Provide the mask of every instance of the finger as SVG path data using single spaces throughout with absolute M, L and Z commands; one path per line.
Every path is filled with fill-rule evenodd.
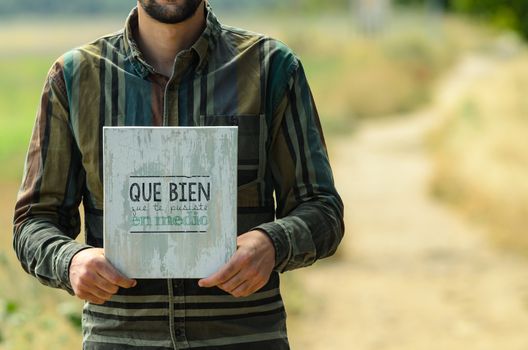
M 109 293 L 105 291 L 97 286 L 93 286 L 90 290 L 89 293 L 94 296 L 98 299 L 103 300 L 101 301 L 106 301 L 110 300 L 113 294 L 114 293 Z
M 105 259 L 99 267 L 97 273 L 112 284 L 121 287 L 125 288 L 129 288 L 134 287 L 137 283 L 137 281 L 133 279 L 130 279 L 124 276 L 119 272 Z
M 255 264 L 247 262 L 241 264 L 241 270 L 229 280 L 221 284 L 220 287 L 226 291 L 230 292 L 234 290 L 241 285 L 244 281 L 248 281 L 248 286 L 253 286 L 263 282 L 264 278 L 263 274 L 258 268 Z
M 251 294 L 257 289 L 256 286 L 249 281 L 245 281 L 231 291 L 230 294 L 236 297 L 243 297 L 247 296 Z
M 240 273 L 235 274 L 232 278 L 225 282 L 218 285 L 219 288 L 229 293 L 245 282 L 247 279 L 244 274 L 243 271 L 238 272 Z
M 95 273 L 97 277 L 94 278 L 94 282 L 97 287 L 102 290 L 112 295 L 117 293 L 119 289 L 119 286 L 109 281 L 99 273 Z
M 91 294 L 86 294 L 82 299 L 94 304 L 98 304 L 99 305 L 104 304 L 105 300 L 98 297 L 93 294 L 89 293 Z
M 221 267 L 219 271 L 208 277 L 204 279 L 198 280 L 198 285 L 201 287 L 211 287 L 216 286 L 225 282 L 232 278 L 236 274 L 241 270 L 241 266 L 237 257 L 237 253 L 230 259 L 228 263 Z
M 264 278 L 258 275 L 246 280 L 247 283 L 241 284 L 232 290 L 231 294 L 237 297 L 243 297 L 248 296 L 256 292 L 265 286 L 268 280 L 268 279 Z
M 94 287 L 97 287 L 107 293 L 111 295 L 117 293 L 119 287 L 116 285 L 110 282 L 99 274 L 97 271 L 88 271 L 84 277 L 83 282 L 85 288 L 90 289 Z
M 267 281 L 268 280 L 261 280 L 256 283 L 253 284 L 244 291 L 245 295 L 242 296 L 248 296 L 257 292 L 266 285 Z
M 110 299 L 113 295 L 101 289 L 94 284 L 88 281 L 89 282 L 81 282 L 77 291 L 76 290 L 76 295 L 81 299 L 87 300 L 91 301 L 96 299 L 103 302 Z

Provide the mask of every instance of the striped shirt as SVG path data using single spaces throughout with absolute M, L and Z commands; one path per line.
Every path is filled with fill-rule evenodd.
M 170 79 L 161 75 L 145 61 L 133 37 L 137 29 L 137 10 L 132 11 L 123 30 L 67 52 L 54 63 L 46 80 L 27 156 L 23 179 L 15 210 L 14 225 L 14 247 L 24 269 L 44 284 L 73 293 L 69 280 L 69 265 L 73 255 L 83 249 L 103 246 L 102 126 L 204 126 L 239 125 L 237 234 L 257 228 L 269 234 L 275 248 L 276 266 L 267 285 L 251 296 L 237 299 L 217 288 L 199 288 L 195 279 L 140 279 L 134 288 L 121 290 L 103 305 L 84 304 L 83 321 L 84 349 L 287 349 L 286 316 L 280 293 L 278 273 L 309 265 L 318 259 L 333 254 L 343 235 L 343 204 L 335 188 L 316 108 L 300 61 L 284 44 L 265 36 L 220 24 L 208 5 L 206 27 L 194 46 L 177 54 Z M 84 206 L 86 244 L 74 240 L 80 232 L 79 204 Z

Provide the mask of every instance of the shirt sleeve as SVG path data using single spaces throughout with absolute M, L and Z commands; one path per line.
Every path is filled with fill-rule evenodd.
M 268 164 L 272 174 L 274 184 L 277 208 L 275 221 L 263 224 L 256 228 L 267 233 L 273 242 L 276 254 L 276 264 L 275 269 L 282 272 L 310 265 L 318 259 L 333 255 L 344 234 L 343 211 L 343 203 L 336 190 L 317 111 L 302 66 L 298 60 L 285 93 L 273 116 L 272 139 L 268 155 Z
M 73 294 L 69 279 L 69 268 L 72 257 L 79 251 L 89 247 L 74 240 L 80 232 L 80 218 L 78 209 L 81 199 L 85 176 L 81 164 L 81 157 L 72 136 L 68 120 L 69 112 L 61 65 L 58 60 L 48 74 L 44 87 L 26 159 L 23 178 L 15 207 L 13 241 L 14 248 L 24 270 L 34 276 L 43 284 L 65 290 Z

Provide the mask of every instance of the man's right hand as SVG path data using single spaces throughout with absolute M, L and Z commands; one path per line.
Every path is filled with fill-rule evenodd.
M 73 256 L 69 271 L 69 276 L 71 285 L 76 296 L 83 300 L 96 304 L 102 304 L 107 301 L 118 291 L 119 287 L 128 288 L 133 287 L 138 283 L 133 279 L 129 279 L 116 270 L 104 256 L 104 250 L 101 248 L 91 248 L 80 251 Z

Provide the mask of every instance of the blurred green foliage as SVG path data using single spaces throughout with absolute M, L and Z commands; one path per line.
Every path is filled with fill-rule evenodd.
M 528 0 L 395 0 L 396 4 L 407 5 L 425 5 L 434 6 L 438 8 L 443 8 L 456 13 L 461 13 L 477 17 L 488 22 L 501 29 L 511 29 L 516 31 L 522 35 L 525 39 L 528 39 Z
M 58 309 L 59 313 L 63 315 L 71 326 L 76 330 L 80 332 L 82 329 L 82 316 L 79 311 L 77 303 L 68 302 L 64 302 L 58 305 Z
M 504 29 L 512 29 L 517 31 L 528 39 L 528 1 L 524 0 L 452 0 L 451 8 L 455 11 L 475 15 L 487 20 L 491 21 L 494 25 Z

